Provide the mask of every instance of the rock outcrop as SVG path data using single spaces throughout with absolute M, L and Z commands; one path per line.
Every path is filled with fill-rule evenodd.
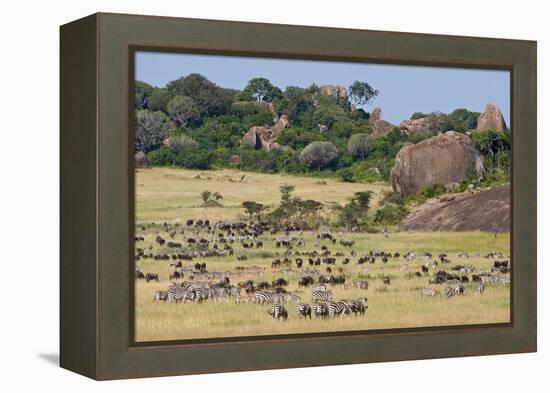
M 400 127 L 403 132 L 409 136 L 417 134 L 424 134 L 433 135 L 441 124 L 441 118 L 433 116 L 420 117 L 422 118 L 405 120 L 401 122 Z
M 484 112 L 479 115 L 477 122 L 477 130 L 481 131 L 490 129 L 501 130 L 508 129 L 504 119 L 502 113 L 496 104 L 491 102 L 486 105 Z
M 348 95 L 347 94 L 347 89 L 345 86 L 341 85 L 332 85 L 329 84 L 325 85 L 319 86 L 319 89 L 320 93 L 326 95 L 334 97 L 338 99 L 348 100 L 347 99 Z
M 148 160 L 146 154 L 142 151 L 138 151 L 134 156 L 135 167 L 137 168 L 142 167 L 146 167 L 148 164 Z
M 241 145 L 246 145 L 258 149 L 264 148 L 267 149 L 281 149 L 284 147 L 276 143 L 277 138 L 283 129 L 287 127 L 289 123 L 287 116 L 283 114 L 273 126 L 254 126 L 250 128 L 240 141 Z
M 379 107 L 374 108 L 370 115 L 369 119 L 369 123 L 371 124 L 373 131 L 373 137 L 379 137 L 387 135 L 395 126 L 395 125 L 382 119 L 382 111 Z
M 440 184 L 446 186 L 464 180 L 469 165 L 473 164 L 478 173 L 483 172 L 483 157 L 476 147 L 474 143 L 467 135 L 453 131 L 449 131 L 413 145 L 409 145 L 400 150 L 395 159 L 395 163 L 390 174 L 390 180 L 394 191 L 398 192 L 402 195 L 407 196 L 415 193 L 426 184 Z
M 469 231 L 476 230 L 490 232 L 510 232 L 510 185 L 508 184 L 488 190 L 472 194 L 468 192 L 456 195 L 453 194 L 443 198 L 436 198 L 413 208 L 401 224 L 402 230 L 429 231 Z

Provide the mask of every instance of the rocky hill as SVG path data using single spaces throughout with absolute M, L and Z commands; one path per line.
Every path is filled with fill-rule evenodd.
M 463 194 L 453 195 L 433 199 L 412 209 L 408 215 L 402 222 L 402 230 L 429 231 L 465 231 L 476 230 L 490 232 L 510 232 L 510 185 L 506 184 L 492 189 L 471 194 L 468 192 Z

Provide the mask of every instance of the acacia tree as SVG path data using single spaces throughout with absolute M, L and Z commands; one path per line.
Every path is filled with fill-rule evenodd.
M 336 147 L 330 142 L 322 141 L 317 141 L 311 143 L 304 148 L 300 154 L 300 160 L 306 165 L 311 168 L 315 168 L 319 171 L 323 168 L 328 166 L 334 162 L 338 157 L 338 151 Z
M 339 217 L 341 225 L 353 230 L 356 229 L 363 229 L 368 225 L 367 221 L 370 201 L 372 196 L 372 191 L 365 191 L 363 192 L 356 192 L 346 205 L 341 208 Z
M 360 158 L 363 160 L 365 160 L 374 147 L 374 143 L 372 139 L 368 134 L 364 133 L 357 134 L 353 134 L 349 139 L 347 145 L 347 150 L 353 157 Z
M 372 87 L 366 82 L 355 81 L 348 89 L 348 95 L 350 99 L 354 106 L 361 105 L 369 104 L 373 102 L 375 98 L 380 92 Z
M 169 132 L 172 127 L 170 120 L 163 112 L 153 112 L 146 110 L 137 110 L 135 113 L 135 130 L 134 145 L 135 151 L 142 151 L 146 153 L 158 147 L 169 134 Z
M 249 215 L 250 219 L 250 221 L 252 221 L 254 216 L 258 216 L 258 220 L 260 218 L 261 214 L 265 208 L 263 204 L 253 201 L 246 201 L 242 203 L 242 205 L 245 210 L 245 212 Z
M 270 102 L 274 99 L 282 96 L 280 89 L 273 85 L 271 83 L 268 79 L 260 77 L 254 78 L 249 81 L 243 92 L 248 95 L 254 97 L 258 101 L 263 101 Z
M 199 111 L 195 103 L 192 98 L 185 96 L 177 96 L 170 100 L 167 106 L 167 110 L 172 119 L 177 125 L 185 127 L 192 121 L 196 119 L 199 115 Z

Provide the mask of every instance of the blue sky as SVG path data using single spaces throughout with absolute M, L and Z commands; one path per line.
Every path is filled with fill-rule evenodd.
M 250 79 L 256 77 L 266 77 L 275 85 L 283 89 L 290 85 L 304 87 L 311 85 L 338 84 L 348 86 L 356 80 L 365 81 L 380 92 L 373 104 L 365 107 L 368 112 L 375 107 L 382 108 L 382 118 L 396 124 L 410 117 L 413 112 L 424 112 L 441 111 L 447 113 L 457 108 L 466 108 L 472 111 L 482 112 L 486 103 L 492 100 L 499 106 L 508 125 L 510 110 L 510 79 L 508 71 L 416 66 L 387 65 L 360 63 L 316 61 L 186 54 L 177 54 L 150 52 L 137 52 L 135 63 L 136 67 L 135 74 L 137 79 L 159 87 L 164 87 L 168 82 L 191 73 L 200 73 L 221 87 L 243 89 Z

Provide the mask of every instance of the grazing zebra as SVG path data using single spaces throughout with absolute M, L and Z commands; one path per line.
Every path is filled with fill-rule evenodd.
M 288 317 L 288 313 L 284 306 L 280 304 L 274 304 L 268 312 L 268 314 L 272 316 L 274 320 L 275 319 L 278 319 L 283 318 L 285 321 Z
M 441 297 L 441 294 L 439 290 L 431 288 L 422 288 L 421 293 L 421 298 L 428 297 L 433 297 L 437 296 Z
M 337 302 L 328 302 L 327 301 L 326 306 L 328 310 L 328 315 L 329 317 L 333 317 L 337 315 L 341 315 L 343 318 L 345 314 L 346 315 L 351 315 L 352 311 L 350 307 L 348 306 L 347 301 L 339 301 Z
M 316 318 L 320 318 L 319 317 L 323 319 L 328 317 L 328 308 L 326 304 L 317 304 L 315 307 L 315 312 Z
M 168 298 L 168 292 L 163 290 L 158 290 L 154 292 L 153 301 L 153 302 L 158 301 L 166 301 Z
M 447 298 L 454 297 L 452 296 L 459 295 L 463 295 L 465 291 L 465 289 L 463 285 L 461 284 L 457 284 L 457 285 L 446 287 L 445 292 Z
M 327 291 L 317 290 L 313 291 L 312 292 L 312 302 L 314 303 L 332 301 L 333 299 L 333 295 L 331 290 Z
M 368 307 L 368 302 L 367 298 L 361 298 L 348 302 L 350 307 L 354 313 L 358 313 L 362 315 L 366 312 L 366 310 Z
M 485 288 L 483 284 L 479 283 L 475 285 L 474 289 L 476 294 L 482 294 L 484 292 Z
M 296 306 L 296 311 L 297 315 L 301 318 L 303 317 L 304 319 L 308 317 L 308 315 L 311 320 L 311 306 L 308 304 L 298 304 L 297 308 Z

